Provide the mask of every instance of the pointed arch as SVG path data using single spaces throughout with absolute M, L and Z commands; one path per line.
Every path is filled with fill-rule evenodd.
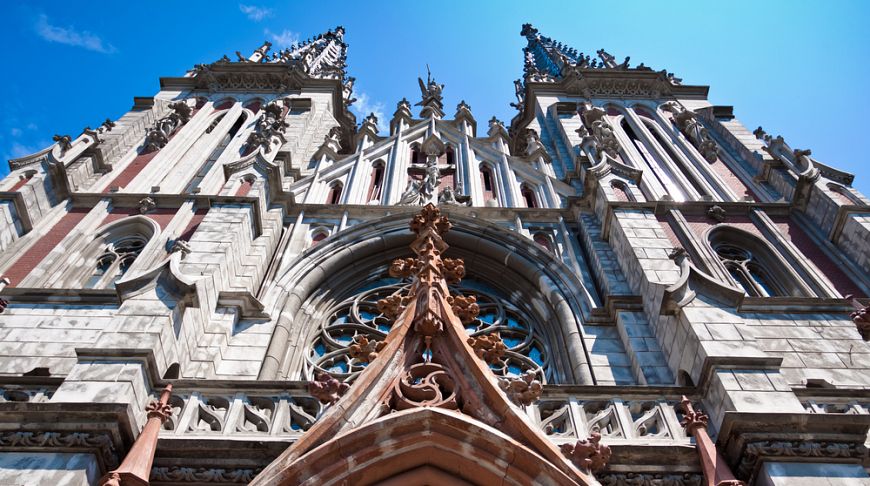
M 423 476 L 436 477 L 447 482 L 434 484 L 445 484 L 485 486 L 494 484 L 515 485 L 543 484 L 560 485 L 581 485 L 542 456 L 498 430 L 459 412 L 435 408 L 416 408 L 393 413 L 333 438 L 288 463 L 281 463 L 281 457 L 253 481 L 251 485 L 339 485 L 351 482 L 358 485 L 387 484 L 416 484 L 396 481 Z M 428 440 L 419 440 L 424 435 Z
M 109 223 L 96 231 L 92 241 L 88 243 L 81 252 L 81 257 L 76 264 L 70 266 L 63 278 L 67 282 L 78 282 L 82 288 L 114 288 L 115 284 L 129 274 L 131 268 L 138 257 L 156 244 L 156 237 L 161 231 L 159 225 L 150 218 L 140 215 L 135 215 Z

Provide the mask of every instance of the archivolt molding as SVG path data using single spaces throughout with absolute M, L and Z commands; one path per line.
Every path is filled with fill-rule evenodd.
M 565 264 L 530 240 L 487 221 L 451 214 L 456 226 L 447 236 L 452 254 L 464 258 L 467 268 L 474 269 L 474 275 L 492 283 L 505 283 L 505 271 L 509 272 L 525 285 L 532 286 L 542 298 L 535 310 L 546 319 L 558 323 L 565 345 L 575 341 L 578 348 L 567 350 L 573 360 L 573 377 L 566 380 L 583 383 L 592 383 L 584 350 L 580 346 L 581 325 L 576 316 L 588 315 L 593 303 L 590 296 L 584 292 L 582 283 Z M 279 317 L 260 377 L 264 379 L 274 379 L 286 368 L 285 355 L 294 321 L 308 311 L 302 306 L 328 280 L 338 286 L 337 278 L 348 279 L 357 277 L 356 286 L 389 259 L 404 253 L 411 238 L 405 226 L 410 211 L 402 211 L 397 214 L 355 226 L 331 236 L 303 252 L 279 276 L 262 298 L 267 312 Z M 508 296 L 514 288 L 502 288 Z M 574 334 L 578 339 L 567 339 Z

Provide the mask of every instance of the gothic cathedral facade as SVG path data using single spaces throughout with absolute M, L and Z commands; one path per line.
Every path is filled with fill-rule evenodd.
M 136 99 L 127 114 L 14 161 L 0 191 L 0 304 L 0 482 L 7 484 L 111 485 L 300 484 L 722 485 L 870 484 L 866 443 L 870 415 L 870 201 L 850 186 L 854 178 L 759 128 L 750 132 L 727 107 L 709 103 L 707 86 L 684 85 L 674 74 L 619 60 L 602 49 L 588 56 L 524 24 L 523 77 L 515 82 L 517 115 L 507 124 L 495 118 L 480 124 L 465 101 L 448 111 L 436 78 L 419 79 L 420 100 L 400 100 L 385 132 L 372 114 L 358 123 L 351 111 L 354 79 L 346 70 L 347 44 L 341 27 L 279 51 L 267 43 L 252 53 L 196 66 L 182 76 L 161 78 L 156 96 Z

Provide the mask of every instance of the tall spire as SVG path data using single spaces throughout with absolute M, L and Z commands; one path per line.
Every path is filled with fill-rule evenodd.
M 620 64 L 615 57 L 603 49 L 598 49 L 594 55 L 588 55 L 553 39 L 542 35 L 530 24 L 524 24 L 521 33 L 526 38 L 528 43 L 524 50 L 525 61 L 524 72 L 527 80 L 538 81 L 556 80 L 562 77 L 567 69 L 574 67 L 584 69 L 628 69 L 630 57 L 626 57 Z M 635 69 L 649 70 L 641 64 Z

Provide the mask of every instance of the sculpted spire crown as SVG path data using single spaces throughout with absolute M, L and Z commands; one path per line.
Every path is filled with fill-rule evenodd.
M 431 115 L 437 118 L 442 118 L 444 115 L 443 110 L 443 97 L 442 93 L 445 86 L 444 84 L 438 84 L 432 76 L 427 64 L 427 81 L 424 83 L 423 79 L 418 77 L 418 81 L 421 92 L 422 99 L 414 106 L 422 106 L 421 117 L 427 117 Z

